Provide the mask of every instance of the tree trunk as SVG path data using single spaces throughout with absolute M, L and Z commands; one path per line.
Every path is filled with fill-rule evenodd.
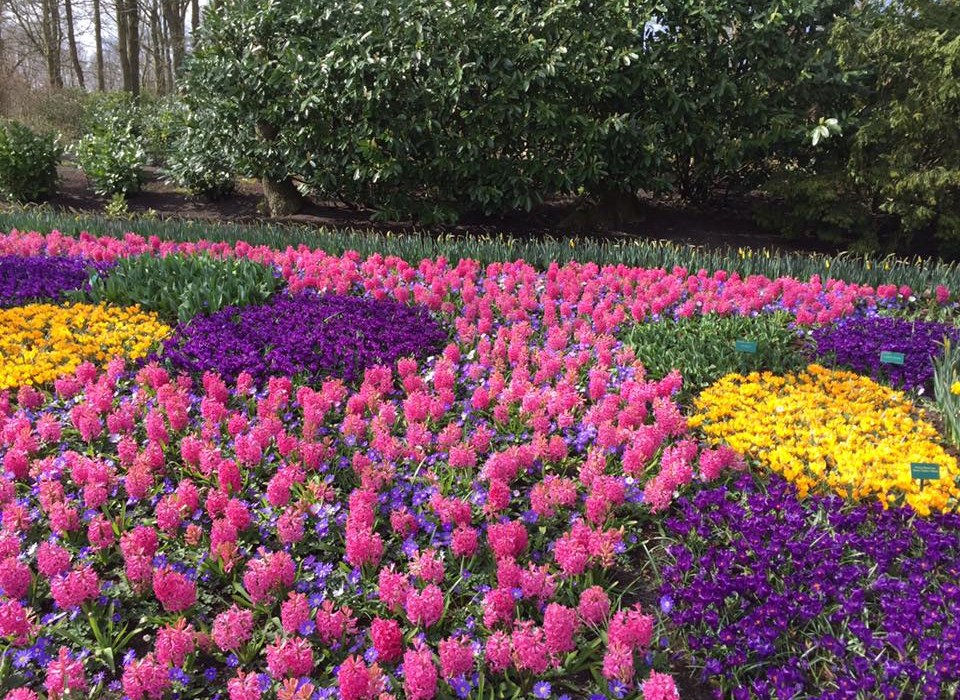
M 116 0 L 118 48 L 123 78 L 123 89 L 135 95 L 139 94 L 140 80 L 140 63 L 139 59 L 140 47 L 139 24 L 139 7 L 136 0 Z
M 155 89 L 158 95 L 166 93 L 166 74 L 165 67 L 166 59 L 164 55 L 161 37 L 160 16 L 156 0 L 155 0 L 150 7 L 150 33 L 151 49 L 150 53 L 154 64 L 154 69 Z
M 51 89 L 63 89 L 61 46 L 62 32 L 61 32 L 58 0 L 43 0 L 42 9 L 43 13 L 42 30 L 43 35 L 47 70 L 48 84 Z
M 67 26 L 68 45 L 72 64 L 76 75 L 78 84 L 80 88 L 85 88 L 85 82 L 82 68 L 79 57 L 75 35 L 74 23 L 72 5 L 72 0 L 64 0 L 65 19 Z
M 103 50 L 102 33 L 101 0 L 93 0 L 94 24 L 94 30 L 96 61 L 97 90 L 101 92 L 105 91 L 104 56 Z
M 129 89 L 134 95 L 138 95 L 140 90 L 140 53 L 141 47 L 139 22 L 140 18 L 139 13 L 139 6 L 137 0 L 127 0 L 128 16 L 128 29 L 127 33 L 128 55 L 130 66 L 131 85 Z
M 274 180 L 265 175 L 261 180 L 268 211 L 271 217 L 281 217 L 293 215 L 299 213 L 306 202 L 290 178 L 280 181 Z
M 185 50 L 185 20 L 184 13 L 186 6 L 181 4 L 181 0 L 162 0 L 163 15 L 169 32 L 172 55 L 172 67 L 174 75 L 178 71 L 183 61 Z
M 268 211 L 271 217 L 290 216 L 301 211 L 305 203 L 305 199 L 297 189 L 289 175 L 279 178 L 271 174 L 269 165 L 265 170 L 261 179 Z M 278 137 L 278 131 L 276 127 L 266 122 L 259 122 L 257 126 L 258 136 L 266 142 L 274 142 Z
M 200 9 L 199 0 L 191 0 L 191 31 L 194 36 L 200 26 L 201 17 L 200 19 Z M 194 40 L 195 42 L 195 35 Z

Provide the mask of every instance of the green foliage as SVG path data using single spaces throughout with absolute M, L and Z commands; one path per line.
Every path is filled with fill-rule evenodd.
M 38 134 L 19 122 L 0 123 L 0 193 L 18 201 L 29 202 L 38 201 L 52 195 L 56 190 L 59 178 L 57 168 L 62 152 L 56 136 L 52 134 Z
M 726 374 L 768 370 L 777 373 L 786 373 L 806 366 L 808 357 L 802 332 L 793 326 L 789 314 L 778 313 L 753 316 L 722 316 L 713 314 L 675 320 L 664 319 L 633 325 L 623 335 L 624 342 L 635 350 L 638 358 L 652 378 L 661 379 L 674 369 L 682 371 L 683 381 L 682 400 L 689 399 Z M 737 341 L 756 342 L 755 352 L 745 352 L 737 349 Z
M 960 121 L 960 5 L 932 0 L 871 0 L 835 22 L 831 30 L 830 49 L 836 58 L 836 74 L 846 89 L 830 117 L 837 120 L 829 137 L 807 145 L 792 166 L 784 169 L 767 190 L 776 198 L 772 205 L 785 217 L 768 216 L 766 224 L 795 231 L 813 232 L 831 240 L 858 241 L 869 249 L 896 250 L 936 237 L 943 251 L 954 255 L 960 252 L 960 131 L 955 127 Z M 823 117 L 808 135 L 828 125 Z
M 78 164 L 91 182 L 95 193 L 106 196 L 117 194 L 128 195 L 140 190 L 143 179 L 143 169 L 147 160 L 143 142 L 139 106 L 135 98 L 126 93 L 105 93 L 90 100 L 85 118 L 85 134 L 75 146 L 75 154 Z
M 142 309 L 155 312 L 167 321 L 185 323 L 199 313 L 213 313 L 227 306 L 239 306 L 264 303 L 283 283 L 272 268 L 247 259 L 217 258 L 206 255 L 170 255 L 163 257 L 145 255 L 121 259 L 106 277 L 93 277 L 90 291 L 79 293 L 97 303 L 106 302 L 122 305 L 138 304 Z
M 104 208 L 104 216 L 111 218 L 122 218 L 129 217 L 130 214 L 126 197 L 121 193 L 115 193 L 111 198 Z
M 960 347 L 945 338 L 943 353 L 934 358 L 934 377 L 933 382 L 935 403 L 944 425 L 944 436 L 955 446 L 960 447 Z M 952 390 L 955 385 L 959 389 L 956 393 Z
M 634 239 L 614 241 L 595 238 L 514 238 L 507 236 L 468 236 L 382 233 L 369 230 L 271 224 L 212 224 L 208 221 L 184 219 L 151 220 L 141 217 L 121 220 L 92 215 L 63 215 L 44 206 L 0 210 L 0 231 L 19 230 L 56 231 L 75 236 L 85 231 L 120 238 L 133 231 L 143 236 L 156 236 L 166 240 L 185 242 L 205 240 L 232 242 L 241 241 L 281 249 L 303 245 L 337 255 L 354 250 L 362 256 L 395 255 L 415 265 L 425 258 L 443 256 L 454 265 L 466 257 L 484 264 L 522 259 L 539 269 L 572 261 L 669 269 L 679 266 L 689 270 L 725 270 L 747 276 L 757 274 L 774 278 L 786 276 L 807 280 L 813 275 L 875 286 L 882 284 L 908 285 L 916 291 L 931 290 L 941 284 L 960 290 L 960 265 L 931 258 L 903 258 L 845 254 L 826 255 L 725 247 L 709 248 L 654 240 Z
M 233 194 L 236 185 L 234 175 L 235 168 L 230 141 L 224 142 L 223 134 L 206 128 L 210 120 L 204 116 L 205 110 L 196 111 L 184 108 L 166 160 L 165 177 L 168 182 L 187 189 L 191 194 L 215 200 Z
M 468 208 L 492 212 L 529 208 L 549 194 L 599 189 L 633 191 L 656 180 L 659 155 L 655 146 L 658 123 L 643 118 L 648 69 L 640 54 L 649 8 L 622 0 L 599 0 L 586 13 L 577 0 L 520 1 L 502 4 L 432 0 L 376 0 L 360 4 L 347 0 L 306 4 L 293 0 L 241 0 L 217 5 L 205 16 L 201 40 L 187 71 L 185 97 L 203 119 L 203 129 L 229 135 L 243 175 L 283 180 L 294 174 L 322 196 L 369 204 L 389 218 L 415 214 L 423 221 L 449 221 Z
M 669 175 L 675 190 L 689 199 L 702 200 L 718 189 L 746 188 L 765 179 L 771 154 L 780 161 L 790 156 L 803 136 L 803 118 L 831 107 L 844 92 L 827 45 L 831 24 L 854 5 L 853 0 L 789 0 L 775 3 L 746 0 L 659 0 L 653 4 L 658 31 L 648 40 L 646 58 L 653 64 L 656 80 L 652 87 L 654 109 L 648 118 L 661 121 L 659 148 L 668 153 Z
M 170 156 L 176 153 L 176 138 L 182 127 L 184 116 L 183 105 L 176 96 L 150 97 L 142 94 L 139 98 L 138 114 L 143 145 L 148 161 L 154 165 L 163 165 L 167 163 Z

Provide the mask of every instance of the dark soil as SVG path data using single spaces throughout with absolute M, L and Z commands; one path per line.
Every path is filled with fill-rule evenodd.
M 791 241 L 762 230 L 749 217 L 749 203 L 726 204 L 722 210 L 700 210 L 675 203 L 647 200 L 628 216 L 618 215 L 597 206 L 591 207 L 574 200 L 547 202 L 531 211 L 502 216 L 467 215 L 458 225 L 423 227 L 407 222 L 373 222 L 371 211 L 329 202 L 311 202 L 301 214 L 280 219 L 270 219 L 264 213 L 261 184 L 248 180 L 240 181 L 236 194 L 215 202 L 191 196 L 186 192 L 163 182 L 159 168 L 146 169 L 146 181 L 142 191 L 129 197 L 127 207 L 133 215 L 152 212 L 162 219 L 175 218 L 247 224 L 267 222 L 379 231 L 506 235 L 521 237 L 566 236 L 576 234 L 612 239 L 647 238 L 714 247 L 733 246 L 765 247 L 791 251 L 837 252 L 815 240 Z M 55 208 L 77 213 L 102 213 L 109 200 L 94 193 L 82 171 L 68 163 L 58 168 L 62 179 L 59 194 L 49 202 Z

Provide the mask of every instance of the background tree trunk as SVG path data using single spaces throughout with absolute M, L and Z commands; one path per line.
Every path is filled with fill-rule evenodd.
M 85 88 L 85 83 L 83 71 L 80 61 L 76 42 L 73 12 L 72 7 L 72 0 L 64 0 L 64 5 L 65 19 L 67 27 L 68 46 L 74 71 L 80 88 Z
M 102 92 L 105 91 L 104 54 L 103 50 L 102 33 L 101 0 L 93 0 L 94 28 L 95 49 L 96 57 L 96 68 L 97 90 Z
M 305 203 L 305 199 L 297 189 L 289 175 L 281 179 L 274 176 L 267 170 L 261 179 L 268 211 L 270 217 L 279 217 L 292 215 L 301 211 Z M 278 131 L 276 127 L 266 122 L 257 123 L 257 135 L 266 142 L 274 142 L 278 137 Z
M 47 70 L 48 84 L 50 88 L 60 90 L 63 86 L 61 44 L 62 36 L 58 0 L 43 0 L 42 9 L 42 29 Z
M 199 0 L 191 0 L 191 32 L 195 35 L 200 25 L 201 18 L 200 17 L 200 9 Z
M 183 62 L 185 50 L 185 15 L 186 5 L 179 0 L 162 0 L 162 7 L 164 20 L 169 33 L 172 56 L 172 70 L 175 76 Z
M 160 15 L 156 0 L 150 6 L 149 16 L 150 36 L 150 55 L 154 64 L 154 70 L 155 90 L 157 94 L 163 94 L 167 92 L 165 63 L 166 59 L 163 49 L 162 35 Z

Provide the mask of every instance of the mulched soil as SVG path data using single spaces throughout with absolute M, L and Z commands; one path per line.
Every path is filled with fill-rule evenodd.
M 434 226 L 426 229 L 407 222 L 373 222 L 370 210 L 350 208 L 334 202 L 310 203 L 303 213 L 281 219 L 268 219 L 263 211 L 261 186 L 255 181 L 240 181 L 236 194 L 223 200 L 211 201 L 196 197 L 163 182 L 159 169 L 151 167 L 146 169 L 146 181 L 142 191 L 129 197 L 128 208 L 132 214 L 154 213 L 161 219 L 176 218 L 248 224 L 267 222 L 393 232 L 426 232 L 438 234 L 505 234 L 520 237 L 564 236 L 577 233 L 612 239 L 625 238 L 649 238 L 711 247 L 732 246 L 766 247 L 790 251 L 837 252 L 832 248 L 814 240 L 789 241 L 759 229 L 750 219 L 745 205 L 729 205 L 722 211 L 706 211 L 664 202 L 644 202 L 642 210 L 629 221 L 612 222 L 603 210 L 595 210 L 588 225 L 573 223 L 584 220 L 582 204 L 571 200 L 545 203 L 532 211 L 496 217 L 467 214 L 457 226 Z M 82 171 L 66 162 L 59 169 L 62 181 L 59 194 L 49 203 L 56 208 L 77 213 L 102 213 L 110 198 L 95 195 Z

